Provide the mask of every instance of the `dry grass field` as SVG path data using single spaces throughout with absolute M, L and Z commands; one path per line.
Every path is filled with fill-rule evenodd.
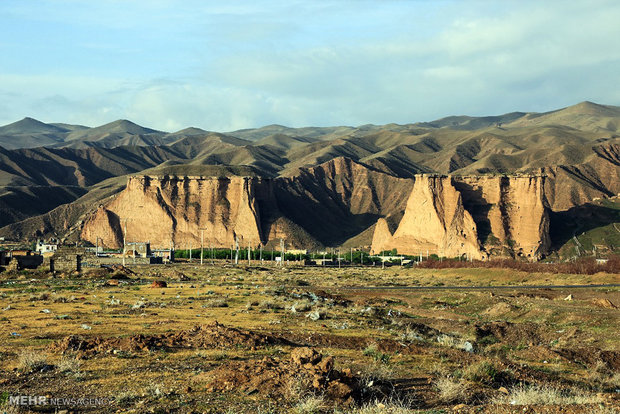
M 620 283 L 619 274 L 599 273 L 591 275 L 532 273 L 509 269 L 323 268 L 219 267 L 179 264 L 132 268 L 128 271 L 93 270 L 71 278 L 50 278 L 48 274 L 36 272 L 0 273 L 0 412 L 24 412 L 279 413 L 616 413 L 620 404 L 620 289 L 616 287 L 576 288 L 527 288 L 523 286 L 601 284 Z M 46 404 L 21 407 L 9 404 L 11 396 L 47 396 Z M 52 406 L 52 398 L 101 398 L 89 405 Z M 494 286 L 494 288 L 451 290 L 447 286 Z

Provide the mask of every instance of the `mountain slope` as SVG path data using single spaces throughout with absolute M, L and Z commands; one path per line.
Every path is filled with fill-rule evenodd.
M 484 177 L 507 175 L 545 175 L 544 194 L 551 212 L 559 214 L 600 198 L 609 198 L 620 192 L 620 136 L 617 131 L 620 107 L 584 102 L 573 106 L 540 114 L 520 112 L 484 117 L 456 116 L 425 123 L 324 127 L 291 128 L 275 125 L 223 134 L 190 127 L 173 133 L 159 132 L 122 119 L 94 128 L 65 124 L 48 124 L 29 118 L 0 127 L 0 207 L 4 234 L 32 237 L 36 234 L 56 234 L 75 228 L 77 218 L 88 213 L 101 194 L 109 195 L 121 190 L 128 175 L 211 177 L 246 176 L 273 180 L 273 195 L 264 199 L 260 225 L 267 234 L 295 234 L 299 244 L 303 240 L 313 246 L 369 242 L 380 218 L 385 219 L 390 232 L 404 211 L 405 194 L 409 194 L 416 176 L 421 173 Z M 100 184 L 114 182 L 109 191 L 102 191 Z M 486 229 L 480 228 L 481 242 L 486 242 Z M 485 219 L 477 211 L 474 218 L 480 222 Z

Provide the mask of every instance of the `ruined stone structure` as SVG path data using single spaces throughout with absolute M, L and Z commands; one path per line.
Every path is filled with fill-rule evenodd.
M 51 272 L 59 271 L 60 272 L 64 272 L 81 271 L 82 267 L 82 258 L 85 252 L 85 248 L 77 247 L 59 246 L 53 256 L 49 257 L 49 266 Z
M 0 265 L 5 264 L 7 270 L 12 271 L 12 270 L 35 269 L 43 263 L 43 256 L 35 253 L 30 250 L 14 250 L 4 253 L 4 258 L 0 257 Z
M 151 249 L 150 247 L 150 243 L 146 242 L 130 242 L 126 243 L 124 252 L 125 256 L 147 257 L 152 255 Z
M 122 256 L 113 255 L 111 256 L 97 255 L 92 251 L 88 251 L 83 247 L 76 247 L 62 246 L 57 249 L 54 255 L 47 259 L 46 263 L 49 267 L 51 272 L 69 272 L 80 271 L 87 268 L 94 268 L 109 264 L 122 264 Z M 155 264 L 162 263 L 161 257 L 143 256 L 137 255 L 136 257 L 130 256 L 125 259 L 127 265 L 134 265 Z

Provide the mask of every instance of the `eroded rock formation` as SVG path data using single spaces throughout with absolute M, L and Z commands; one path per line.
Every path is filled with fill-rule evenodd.
M 462 177 L 421 174 L 412 179 L 397 178 L 345 159 L 302 170 L 298 175 L 273 179 L 253 177 L 216 177 L 136 176 L 129 179 L 126 189 L 101 205 L 85 219 L 80 235 L 83 240 L 115 248 L 122 246 L 124 234 L 127 241 L 150 241 L 153 247 L 199 247 L 204 228 L 204 246 L 231 247 L 237 238 L 244 249 L 248 245 L 279 245 L 279 238 L 285 239 L 287 247 L 316 249 L 322 246 L 335 246 L 368 229 L 367 245 L 375 252 L 394 249 L 407 254 L 435 254 L 447 257 L 463 256 L 482 260 L 489 255 L 517 255 L 534 259 L 543 256 L 549 248 L 549 223 L 543 176 L 504 177 L 482 176 Z
M 409 196 L 405 212 L 401 221 L 392 237 L 386 234 L 389 230 L 386 222 L 378 223 L 377 228 L 379 233 L 375 238 L 378 244 L 372 246 L 373 253 L 396 248 L 400 253 L 417 254 L 424 252 L 450 257 L 464 255 L 480 260 L 484 256 L 480 248 L 477 236 L 476 225 L 470 213 L 464 209 L 461 195 L 452 184 L 452 178 L 444 176 L 432 176 L 424 174 L 416 176 L 412 192 Z
M 548 206 L 544 190 L 545 176 L 483 176 L 461 177 L 420 175 L 415 177 L 415 182 L 403 217 L 395 232 L 391 233 L 385 220 L 379 220 L 376 225 L 372 248 L 373 253 L 396 248 L 400 253 L 413 254 L 428 253 L 446 257 L 463 256 L 481 259 L 489 254 L 522 256 L 534 260 L 545 254 L 550 248 Z
M 126 189 L 110 202 L 102 206 L 86 221 L 81 234 L 82 239 L 95 243 L 97 238 L 106 246 L 113 247 L 122 246 L 123 229 L 126 225 L 126 241 L 150 241 L 156 246 L 187 244 L 192 243 L 197 247 L 201 239 L 201 229 L 205 229 L 204 234 L 204 245 L 230 246 L 235 242 L 235 235 L 242 242 L 256 245 L 261 242 L 261 227 L 258 206 L 259 200 L 269 195 L 269 182 L 260 178 L 240 177 L 157 177 L 142 176 L 130 178 Z

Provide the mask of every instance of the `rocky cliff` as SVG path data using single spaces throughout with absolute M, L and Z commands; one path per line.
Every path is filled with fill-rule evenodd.
M 316 249 L 322 246 L 337 246 L 361 234 L 368 234 L 368 241 L 355 239 L 356 246 L 371 244 L 374 252 L 396 248 L 400 253 L 419 254 L 432 253 L 448 257 L 461 256 L 483 259 L 489 254 L 510 255 L 538 258 L 549 249 L 549 222 L 543 176 L 508 177 L 416 175 L 414 179 L 401 179 L 346 159 L 338 159 L 319 166 L 301 170 L 294 176 L 271 179 L 255 177 L 157 176 L 136 176 L 129 178 L 126 188 L 84 217 L 81 238 L 94 244 L 99 243 L 109 247 L 121 247 L 124 233 L 127 241 L 150 241 L 153 247 L 168 247 L 172 243 L 178 247 L 199 246 L 203 228 L 205 246 L 230 247 L 236 238 L 244 245 L 279 245 L 279 238 L 285 239 L 287 247 Z
M 302 168 L 292 177 L 265 178 L 232 176 L 227 178 L 204 177 L 148 176 L 130 177 L 126 188 L 110 201 L 106 201 L 86 219 L 81 234 L 82 239 L 96 244 L 97 237 L 107 246 L 122 246 L 122 227 L 127 226 L 127 241 L 150 240 L 154 246 L 169 246 L 171 242 L 184 248 L 191 244 L 196 247 L 200 241 L 200 229 L 204 228 L 205 245 L 228 247 L 234 240 L 234 235 L 248 243 L 279 246 L 279 238 L 285 239 L 288 247 L 299 248 L 315 248 L 327 245 L 337 245 L 371 227 L 378 218 L 404 209 L 406 201 L 401 194 L 409 192 L 413 184 L 412 180 L 398 178 L 372 169 L 345 158 L 339 158 L 311 168 Z
M 201 229 L 205 229 L 204 234 L 204 245 L 227 246 L 233 245 L 236 236 L 245 243 L 257 244 L 262 242 L 261 223 L 258 206 L 260 200 L 269 197 L 269 180 L 245 177 L 159 177 L 142 176 L 130 178 L 124 191 L 107 204 L 101 206 L 85 222 L 81 235 L 82 239 L 95 243 L 97 239 L 107 247 L 121 247 L 123 234 L 120 228 L 126 226 L 126 241 L 151 241 L 155 247 L 163 247 L 171 244 L 200 246 Z
M 522 256 L 534 260 L 545 254 L 550 247 L 548 206 L 544 190 L 545 176 L 493 177 L 480 176 L 464 177 L 417 175 L 402 218 L 394 233 L 390 232 L 386 221 L 382 219 L 376 223 L 372 247 L 373 252 L 396 248 L 400 253 L 412 254 L 427 253 L 450 257 L 461 256 L 482 259 L 490 254 Z
M 373 241 L 372 252 L 379 252 L 383 250 L 396 248 L 400 253 L 414 254 L 427 253 L 451 257 L 463 255 L 477 259 L 483 259 L 483 254 L 480 248 L 477 236 L 476 225 L 470 213 L 464 209 L 461 195 L 452 184 L 452 178 L 444 176 L 432 176 L 424 174 L 415 177 L 415 183 L 409 197 L 403 217 L 394 234 L 390 238 L 387 233 L 388 229 L 387 222 L 378 223 Z
M 547 177 L 540 175 L 530 176 L 480 176 L 454 177 L 454 185 L 462 194 L 465 208 L 471 212 L 478 229 L 478 237 L 486 252 L 496 254 L 509 254 L 534 259 L 546 254 L 550 246 L 549 229 L 549 207 L 545 192 Z

